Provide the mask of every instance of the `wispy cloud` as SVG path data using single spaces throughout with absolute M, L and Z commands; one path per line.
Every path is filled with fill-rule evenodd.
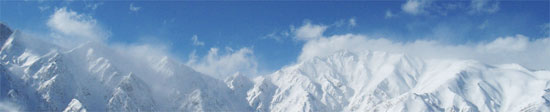
M 205 43 L 203 42 L 198 40 L 198 36 L 197 35 L 193 35 L 191 38 L 191 39 L 193 43 L 193 45 L 198 46 L 204 46 Z
M 41 13 L 42 12 L 43 12 L 51 8 L 49 7 L 51 6 L 44 5 L 46 6 L 40 6 L 38 7 Z
M 397 16 L 389 10 L 388 9 L 385 13 L 385 14 L 384 18 L 387 19 L 391 18 L 395 16 Z
M 235 52 L 232 48 L 226 47 L 224 51 L 220 52 L 219 48 L 211 48 L 207 55 L 202 58 L 198 58 L 194 51 L 190 56 L 187 65 L 198 71 L 212 76 L 221 79 L 223 79 L 233 74 L 238 73 L 249 76 L 253 76 L 257 74 L 258 63 L 255 58 L 253 51 L 249 48 L 242 48 L 236 51 Z
M 510 36 L 499 37 L 494 40 L 486 42 L 468 43 L 464 44 L 448 43 L 443 40 L 432 40 L 420 39 L 410 42 L 405 42 L 397 41 L 385 38 L 373 37 L 367 35 L 350 33 L 333 35 L 324 35 L 320 32 L 317 38 L 313 38 L 306 41 L 297 60 L 302 61 L 321 56 L 326 56 L 342 50 L 346 50 L 354 52 L 363 52 L 368 50 L 375 51 L 381 51 L 393 53 L 404 53 L 409 55 L 427 59 L 468 59 L 477 60 L 489 64 L 504 64 L 515 63 L 534 69 L 550 69 L 550 63 L 540 63 L 542 62 L 550 62 L 550 48 L 550 38 L 547 37 L 531 40 L 527 37 L 521 34 Z M 439 36 L 457 36 L 451 33 L 447 33 Z M 315 26 L 317 25 L 309 23 L 309 26 Z
M 496 40 L 485 43 L 472 44 L 454 45 L 445 44 L 438 41 L 424 40 L 417 40 L 413 42 L 407 43 L 381 38 L 376 39 L 364 35 L 354 34 L 346 34 L 344 35 L 335 35 L 325 38 L 321 38 L 309 41 L 305 44 L 299 57 L 299 60 L 305 60 L 320 56 L 325 56 L 341 50 L 348 50 L 354 52 L 362 52 L 366 50 L 391 52 L 394 53 L 402 53 L 427 59 L 471 59 L 490 64 L 499 64 L 516 63 L 535 69 L 550 69 L 550 64 L 540 62 L 549 62 L 550 60 L 546 57 L 550 57 L 550 38 L 545 38 L 529 41 L 527 37 L 521 35 L 502 37 L 497 38 Z
M 154 68 L 153 72 L 157 72 L 167 74 L 173 73 L 179 69 L 159 68 L 158 66 L 162 65 L 163 66 L 174 67 L 180 62 L 175 62 L 173 58 L 169 57 L 174 55 L 169 53 L 167 44 L 155 44 L 150 41 L 145 41 L 144 43 L 126 44 L 117 44 L 111 45 L 104 41 L 107 35 L 103 35 L 106 31 L 101 27 L 100 27 L 95 19 L 90 16 L 72 11 L 66 8 L 60 8 L 53 14 L 51 16 L 47 23 L 53 32 L 60 33 L 63 35 L 69 35 L 57 40 L 66 40 L 70 42 L 59 42 L 56 44 L 63 46 L 70 46 L 74 49 L 75 44 L 79 45 L 91 41 L 95 44 L 105 46 L 116 51 L 115 54 L 120 54 L 127 55 L 126 59 L 116 59 L 119 60 L 125 60 L 132 63 L 142 63 L 138 65 L 148 65 L 152 66 L 149 68 L 131 65 L 127 65 L 126 69 L 136 70 L 135 68 L 146 69 Z M 191 54 L 189 59 L 186 64 L 197 71 L 222 79 L 235 73 L 239 73 L 247 75 L 256 75 L 258 66 L 253 50 L 247 47 L 234 50 L 227 46 L 225 49 L 221 50 L 218 48 L 211 48 L 209 52 L 204 57 L 200 57 L 194 53 Z M 194 34 L 191 38 L 193 45 L 202 46 L 206 43 L 199 41 L 198 36 Z M 71 37 L 79 37 L 75 39 L 82 40 L 82 41 L 67 40 Z M 162 60 L 171 60 L 169 64 Z
M 294 25 L 289 25 L 289 29 L 284 30 L 280 31 L 274 31 L 268 34 L 261 37 L 259 38 L 262 39 L 270 39 L 274 40 L 279 43 L 281 43 L 285 41 L 287 39 L 293 39 L 294 34 L 296 31 L 296 30 Z
M 310 20 L 304 20 L 303 24 L 297 28 L 293 25 L 290 25 L 288 30 L 286 30 L 278 32 L 272 32 L 260 38 L 262 39 L 272 39 L 276 41 L 277 42 L 283 42 L 285 38 L 289 38 L 300 41 L 305 41 L 322 37 L 324 32 L 329 28 L 332 27 L 341 27 L 346 26 L 350 28 L 353 27 L 358 26 L 356 17 L 352 17 L 348 19 L 341 19 L 337 21 L 332 24 L 327 25 L 317 24 L 312 24 Z
M 53 33 L 61 33 L 61 35 L 69 35 L 59 39 L 54 37 L 54 39 L 69 41 L 67 42 L 58 42 L 54 44 L 71 49 L 76 50 L 76 52 L 85 52 L 86 56 L 75 58 L 84 58 L 81 60 L 89 59 L 98 56 L 105 60 L 115 61 L 118 63 L 110 63 L 122 72 L 132 72 L 137 76 L 145 80 L 151 86 L 153 90 L 166 91 L 166 79 L 178 74 L 191 73 L 196 72 L 177 59 L 172 57 L 175 55 L 170 52 L 170 47 L 165 43 L 157 41 L 153 42 L 146 40 L 142 42 L 128 43 L 109 43 L 106 41 L 102 41 L 104 35 L 99 35 L 106 30 L 99 26 L 97 21 L 91 16 L 75 12 L 66 8 L 62 8 L 55 11 L 50 18 L 47 23 Z M 227 52 L 220 53 L 216 50 L 211 50 L 208 55 L 202 58 L 194 58 L 191 62 L 192 67 L 196 67 L 199 72 L 213 74 L 212 76 L 223 76 L 223 73 L 238 72 L 250 74 L 254 74 L 257 66 L 252 50 L 248 48 L 243 48 L 236 51 L 228 49 Z M 76 38 L 83 41 L 67 40 L 72 38 Z M 5 108 L 0 103 L 0 111 Z M 84 48 L 82 49 L 73 49 L 75 48 Z M 87 67 L 85 65 L 81 67 Z
M 417 14 L 425 13 L 425 8 L 429 7 L 429 6 L 432 2 L 432 0 L 407 0 L 407 2 L 406 3 L 401 6 L 403 7 L 401 7 L 404 12 L 414 15 L 419 15 Z
M 130 11 L 136 12 L 140 10 L 142 8 L 137 6 L 136 6 L 132 3 L 130 3 L 129 8 Z
M 470 13 L 492 13 L 496 12 L 500 9 L 499 4 L 499 2 L 495 0 L 472 0 L 470 4 Z
M 542 32 L 545 36 L 550 37 L 550 23 L 546 23 L 542 25 L 541 26 Z
M 477 27 L 480 29 L 486 29 L 488 27 L 489 23 L 489 22 L 490 21 L 486 20 Z
M 263 39 L 272 39 L 276 41 L 277 42 L 283 42 L 283 38 L 289 35 L 288 34 L 288 32 L 286 36 L 284 36 L 284 34 L 285 33 L 281 32 L 281 36 L 278 32 L 273 32 L 271 33 L 270 33 L 260 38 Z
M 88 9 L 95 10 L 100 6 L 104 4 L 103 2 L 98 2 L 100 3 L 92 3 L 86 4 L 85 8 L 86 7 Z
M 356 20 L 355 18 L 350 18 L 348 21 L 348 25 L 351 27 L 355 27 L 357 25 Z
M 53 15 L 52 14 L 46 24 L 57 33 L 63 35 L 72 41 L 102 41 L 108 38 L 109 33 L 100 28 L 95 19 L 90 16 L 83 14 L 79 14 L 66 8 L 60 8 L 55 11 Z
M 487 13 L 493 13 L 498 11 L 499 9 L 499 2 L 495 0 L 472 0 L 469 4 L 469 6 L 465 6 L 460 2 L 435 2 L 439 0 L 408 0 L 401 7 L 402 11 L 408 14 L 415 15 L 446 15 L 450 11 L 463 11 L 466 13 L 472 14 Z M 391 17 L 391 12 L 386 11 L 386 18 Z
M 313 39 L 320 38 L 324 32 L 325 32 L 328 27 L 329 26 L 313 24 L 309 21 L 305 21 L 304 25 L 295 30 L 294 35 L 295 33 L 295 39 L 300 40 L 309 40 Z

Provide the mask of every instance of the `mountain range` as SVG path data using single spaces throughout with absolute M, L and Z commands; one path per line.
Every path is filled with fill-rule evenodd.
M 329 56 L 317 57 L 288 65 L 270 74 L 253 77 L 237 73 L 222 80 L 198 72 L 178 61 L 167 56 L 134 56 L 130 53 L 121 53 L 108 45 L 96 42 L 85 42 L 74 48 L 66 48 L 10 28 L 0 23 L 0 101 L 12 103 L 19 106 L 19 111 L 261 111 L 317 111 L 431 111 L 550 111 L 550 70 L 532 70 L 516 64 L 488 65 L 475 60 L 423 59 L 408 55 L 366 50 L 361 52 L 339 51 Z

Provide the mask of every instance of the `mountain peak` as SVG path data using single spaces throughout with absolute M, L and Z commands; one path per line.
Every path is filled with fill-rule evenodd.
M 83 105 L 82 105 L 80 101 L 76 99 L 72 99 L 70 103 L 69 103 L 67 107 L 63 112 L 87 112 L 87 111 Z
M 3 23 L 0 22 L 0 42 L 3 44 L 5 41 L 13 32 L 8 26 Z
M 410 107 L 420 108 L 416 111 L 435 111 L 439 110 L 462 111 L 516 111 L 528 109 L 547 108 L 543 101 L 550 99 L 549 94 L 541 92 L 547 90 L 547 79 L 542 77 L 548 73 L 536 73 L 516 64 L 512 64 L 493 67 L 474 60 L 448 60 L 430 59 L 426 60 L 401 53 L 397 53 L 374 51 L 347 51 L 343 50 L 330 55 L 316 57 L 288 67 L 267 76 L 259 76 L 265 80 L 254 83 L 253 87 L 248 93 L 248 99 L 252 107 L 258 109 L 266 108 L 266 111 L 286 111 L 296 109 L 308 109 L 304 111 L 406 111 Z M 273 86 L 264 86 L 267 84 L 273 84 Z M 477 99 L 487 99 L 485 101 Z

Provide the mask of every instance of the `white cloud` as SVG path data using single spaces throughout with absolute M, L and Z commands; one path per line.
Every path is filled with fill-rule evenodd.
M 303 26 L 302 26 L 295 30 L 295 39 L 300 40 L 309 40 L 319 38 L 323 36 L 323 34 L 328 27 L 329 26 L 321 25 L 315 25 L 310 23 L 312 22 L 306 21 Z
M 349 26 L 353 27 L 357 25 L 356 20 L 355 18 L 350 18 L 348 21 Z
M 110 44 L 104 41 L 108 36 L 105 30 L 98 25 L 95 19 L 90 16 L 78 13 L 65 8 L 57 9 L 51 16 L 47 23 L 48 26 L 52 29 L 53 43 L 65 48 L 70 49 L 84 45 L 88 47 L 95 48 L 97 52 L 107 52 L 106 57 L 111 58 L 118 58 L 111 61 L 122 61 L 121 65 L 118 69 L 124 70 L 130 72 L 137 72 L 147 74 L 158 74 L 157 72 L 167 73 L 182 69 L 183 68 L 174 68 L 179 66 L 180 61 L 174 61 L 175 59 L 169 57 L 173 57 L 168 50 L 169 49 L 166 43 L 161 41 L 155 40 L 157 38 L 143 38 L 141 42 L 130 44 L 122 44 L 114 43 Z M 151 68 L 155 69 L 158 72 L 150 71 Z M 169 61 L 161 61 L 163 60 L 171 60 Z M 112 55 L 119 55 L 118 57 Z M 150 65 L 148 66 L 142 66 L 144 65 Z
M 82 57 L 78 56 L 76 58 L 90 59 L 90 57 L 101 56 L 96 58 L 105 59 L 116 67 L 116 69 L 123 73 L 133 73 L 144 81 L 150 85 L 153 91 L 159 91 L 152 95 L 166 96 L 163 91 L 173 90 L 167 86 L 166 79 L 176 75 L 183 75 L 193 73 L 196 71 L 220 78 L 231 75 L 237 72 L 243 74 L 256 76 L 257 72 L 257 65 L 253 52 L 250 48 L 243 48 L 236 50 L 227 48 L 223 51 L 214 48 L 204 57 L 200 57 L 193 54 L 187 63 L 181 63 L 185 61 L 177 60 L 170 51 L 169 45 L 162 41 L 155 40 L 154 36 L 152 41 L 146 37 L 141 42 L 135 43 L 108 43 L 105 41 L 88 41 L 91 40 L 100 40 L 105 37 L 101 34 L 106 31 L 98 26 L 96 20 L 89 16 L 81 14 L 63 8 L 57 10 L 48 21 L 49 26 L 54 35 L 62 35 L 59 40 L 63 40 L 67 41 L 54 43 L 62 47 L 75 50 L 74 55 L 83 55 Z M 5 105 L 0 102 L 0 111 L 9 111 L 13 110 L 12 105 Z M 76 39 L 86 41 L 72 41 L 73 37 L 84 37 Z M 76 45 L 80 49 L 73 49 Z
M 192 42 L 193 40 L 193 45 L 198 46 L 204 46 L 205 43 L 198 40 L 198 36 L 197 35 L 193 35 L 191 38 Z
M 354 52 L 362 52 L 366 50 L 377 51 L 381 51 L 393 53 L 403 53 L 414 56 L 427 59 L 471 59 L 490 64 L 498 64 L 517 63 L 533 69 L 550 69 L 550 63 L 543 63 L 546 62 L 550 62 L 550 38 L 544 38 L 531 41 L 526 37 L 522 35 L 511 36 L 507 37 L 500 37 L 493 41 L 485 43 L 454 45 L 445 44 L 438 41 L 418 40 L 407 43 L 393 41 L 383 38 L 376 39 L 368 37 L 364 35 L 347 34 L 343 35 L 334 35 L 327 38 L 321 38 L 308 41 L 304 46 L 298 60 L 301 61 L 313 58 L 319 56 L 326 56 L 341 50 L 348 50 Z
M 324 38 L 323 34 L 328 28 L 333 27 L 340 27 L 347 26 L 350 28 L 357 26 L 357 19 L 354 17 L 352 17 L 348 19 L 341 19 L 331 24 L 327 25 L 319 24 L 314 24 L 310 22 L 312 21 L 306 20 L 305 19 L 303 25 L 298 27 L 297 30 L 294 25 L 290 25 L 288 30 L 286 30 L 278 32 L 273 32 L 261 37 L 261 39 L 272 39 L 276 41 L 277 42 L 282 42 L 287 38 L 292 38 L 296 40 L 303 41 L 311 40 L 313 39 L 320 38 Z
M 141 8 L 142 7 L 135 6 L 132 2 L 129 6 L 129 10 L 132 11 L 136 12 L 140 10 Z
M 385 19 L 387 19 L 391 18 L 395 16 L 390 10 L 387 10 L 385 13 Z
M 103 41 L 108 35 L 104 35 L 105 30 L 99 27 L 95 19 L 90 16 L 74 12 L 65 8 L 62 8 L 57 10 L 50 18 L 47 24 L 55 33 L 53 33 L 55 37 L 62 37 L 57 39 L 64 42 L 56 42 L 55 44 L 65 47 L 70 48 L 87 43 L 88 46 L 98 46 L 101 48 L 114 49 L 110 51 L 114 56 L 116 54 L 125 56 L 125 59 L 113 59 L 117 61 L 124 61 L 122 64 L 120 69 L 133 72 L 137 71 L 141 73 L 148 73 L 153 74 L 157 73 L 172 74 L 181 69 L 179 65 L 180 61 L 175 60 L 169 52 L 169 47 L 164 43 L 157 41 L 153 41 L 147 40 L 142 43 L 130 44 L 109 44 Z M 242 48 L 237 50 L 227 47 L 223 51 L 219 51 L 218 48 L 212 48 L 205 57 L 199 57 L 192 53 L 187 63 L 187 65 L 202 73 L 204 73 L 219 78 L 224 78 L 224 77 L 238 72 L 242 74 L 251 75 L 256 75 L 258 65 L 252 50 L 249 48 Z M 199 41 L 197 34 L 190 38 L 192 39 L 194 45 L 204 46 L 204 42 Z M 138 66 L 141 65 L 148 65 L 151 67 L 143 66 Z M 154 71 L 147 71 L 152 68 Z M 142 76 L 147 78 L 147 75 Z M 79 38 L 72 38 L 74 37 L 81 37 Z M 74 41 L 75 39 L 80 41 Z
M 424 13 L 425 9 L 426 8 L 431 4 L 431 0 L 407 0 L 407 2 L 406 3 L 401 6 L 403 7 L 401 7 L 403 11 L 410 14 L 415 15 L 419 14 Z
M 421 4 L 417 1 L 409 0 L 402 6 L 402 8 L 405 12 L 413 14 L 417 14 L 421 12 L 420 5 Z
M 75 40 L 96 41 L 102 41 L 106 39 L 108 35 L 108 33 L 101 29 L 97 23 L 95 19 L 90 16 L 82 14 L 79 14 L 73 11 L 69 10 L 65 8 L 61 8 L 56 10 L 54 14 L 51 15 L 47 23 L 47 25 L 55 31 L 60 33 L 65 36 L 70 37 L 69 39 Z
M 235 73 L 238 73 L 250 76 L 256 75 L 257 71 L 258 65 L 252 50 L 248 48 L 242 48 L 234 52 L 232 48 L 226 47 L 225 53 L 220 53 L 219 48 L 211 48 L 207 55 L 201 59 L 198 59 L 195 53 L 192 53 L 189 58 L 191 59 L 187 63 L 187 65 L 198 71 L 202 73 L 207 74 L 220 79 L 223 79 Z
M 472 0 L 470 4 L 470 13 L 479 13 L 484 12 L 489 13 L 493 13 L 499 10 L 499 2 L 495 0 Z

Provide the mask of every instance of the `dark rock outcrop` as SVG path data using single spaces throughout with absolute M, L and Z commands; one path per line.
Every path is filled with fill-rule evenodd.
M 0 45 L 1 45 L 5 42 L 8 37 L 9 39 L 9 37 L 13 32 L 8 26 L 0 22 Z

